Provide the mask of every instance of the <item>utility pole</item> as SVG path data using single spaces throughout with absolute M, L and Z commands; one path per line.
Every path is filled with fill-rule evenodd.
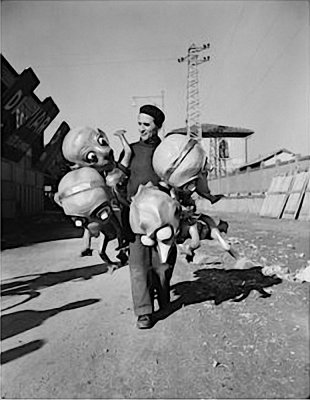
M 204 50 L 209 49 L 210 45 L 209 43 L 201 46 L 197 46 L 193 44 L 189 47 L 187 56 L 179 58 L 178 61 L 179 63 L 184 62 L 186 59 L 188 64 L 187 87 L 187 117 L 186 121 L 187 127 L 187 136 L 193 138 L 197 140 L 201 140 L 202 136 L 202 129 L 200 121 L 199 91 L 198 72 L 198 65 L 205 62 L 210 60 L 210 56 L 199 58 L 199 53 Z

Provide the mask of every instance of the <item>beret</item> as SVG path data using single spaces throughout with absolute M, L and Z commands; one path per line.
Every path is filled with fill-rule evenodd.
M 146 114 L 154 118 L 154 122 L 157 127 L 160 128 L 161 128 L 163 123 L 165 119 L 165 116 L 163 112 L 157 107 L 153 105 L 149 104 L 142 106 L 139 111 L 141 113 Z

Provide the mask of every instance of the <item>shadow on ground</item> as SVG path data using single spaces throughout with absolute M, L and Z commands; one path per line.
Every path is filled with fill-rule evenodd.
M 172 286 L 171 289 L 178 298 L 170 303 L 169 307 L 163 312 L 156 312 L 155 317 L 160 320 L 166 318 L 184 306 L 207 301 L 214 301 L 214 305 L 218 305 L 225 301 L 232 300 L 238 302 L 246 299 L 253 290 L 258 291 L 263 298 L 272 296 L 263 289 L 283 282 L 280 278 L 273 276 L 266 276 L 262 274 L 261 267 L 254 267 L 247 270 L 240 270 L 238 269 L 226 270 L 214 268 L 210 269 L 201 269 L 194 272 L 194 276 L 197 280 L 180 282 Z
M 61 312 L 75 309 L 91 305 L 100 301 L 100 299 L 85 299 L 87 300 L 73 302 L 61 307 L 45 310 L 44 311 L 28 310 L 19 311 L 14 313 L 3 315 L 1 318 L 1 341 L 39 326 L 46 320 L 51 317 L 60 313 Z M 36 340 L 1 353 L 1 365 L 16 359 L 39 349 L 46 343 L 42 340 Z
M 73 302 L 61 307 L 46 310 L 42 311 L 28 310 L 24 310 L 1 316 L 1 340 L 3 340 L 11 337 L 41 325 L 44 321 L 53 316 L 61 312 L 91 305 L 100 301 L 100 299 L 88 299 L 86 300 Z
M 71 219 L 62 213 L 52 212 L 54 213 L 46 213 L 35 217 L 23 218 L 16 220 L 2 220 L 1 229 L 1 250 L 10 249 L 48 241 L 60 240 L 74 238 L 80 238 L 83 234 L 83 229 L 75 227 Z
M 3 352 L 1 354 L 1 364 L 4 364 L 14 360 L 28 354 L 41 348 L 45 344 L 45 340 L 35 340 L 17 347 Z
M 19 303 L 1 310 L 4 311 L 29 301 L 34 298 L 38 297 L 40 294 L 39 290 L 73 280 L 87 280 L 97 275 L 103 274 L 109 271 L 107 264 L 102 263 L 100 264 L 78 268 L 65 270 L 56 272 L 50 272 L 37 275 L 27 275 L 10 278 L 7 283 L 1 283 L 1 293 L 2 297 L 7 296 L 13 296 L 24 295 L 28 296 L 26 299 Z

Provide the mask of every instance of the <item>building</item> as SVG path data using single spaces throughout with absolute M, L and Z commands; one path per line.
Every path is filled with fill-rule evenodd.
M 280 149 L 272 152 L 264 156 L 260 156 L 256 159 L 248 163 L 243 164 L 237 168 L 239 171 L 243 171 L 247 169 L 253 169 L 257 168 L 270 166 L 275 165 L 280 162 L 282 163 L 288 161 L 295 160 L 296 156 L 296 154 L 284 148 Z
M 247 162 L 247 155 L 248 151 L 247 146 L 247 142 L 250 136 L 254 134 L 253 130 L 243 128 L 220 125 L 217 124 L 201 123 L 202 135 L 202 139 L 201 144 L 209 158 L 209 162 L 213 168 L 209 175 L 214 176 L 226 175 L 227 173 L 232 172 L 235 168 L 244 163 Z M 166 135 L 167 136 L 174 133 L 186 135 L 187 133 L 187 127 L 179 128 L 173 130 Z
M 58 207 L 52 198 L 57 191 L 59 182 L 64 175 L 71 170 L 69 164 L 65 159 L 62 153 L 62 143 L 65 136 L 70 130 L 69 126 L 64 120 L 58 128 L 51 139 L 45 147 L 37 164 L 37 168 L 44 173 L 44 187 L 45 209 L 57 209 Z
M 34 91 L 40 82 L 37 76 L 31 68 L 27 68 L 19 74 L 1 53 L 1 188 L 1 205 L 2 219 L 16 218 L 40 213 L 44 208 L 44 174 L 38 165 L 44 148 L 43 134 L 46 128 L 60 111 L 50 96 L 42 101 L 35 95 Z

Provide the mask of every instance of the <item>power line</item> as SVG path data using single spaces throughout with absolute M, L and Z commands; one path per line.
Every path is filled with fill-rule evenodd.
M 175 58 L 156 58 L 152 59 L 131 59 L 113 60 L 109 60 L 98 62 L 94 62 L 67 64 L 59 65 L 55 64 L 43 65 L 32 63 L 32 67 L 35 68 L 75 68 L 84 67 L 97 66 L 107 64 L 112 64 L 117 63 L 121 64 L 136 63 L 160 62 L 171 62 L 171 61 L 175 62 Z
M 244 3 L 240 9 L 237 19 L 237 20 L 231 31 L 231 34 L 229 35 L 230 39 L 226 48 L 224 52 L 224 54 L 223 61 L 219 60 L 217 60 L 217 64 L 220 66 L 217 70 L 217 78 L 219 78 L 223 71 L 226 63 L 229 52 L 228 49 L 232 50 L 230 49 L 234 46 L 233 45 L 238 28 L 241 26 L 241 22 L 243 18 L 245 10 L 245 6 Z M 214 87 L 217 83 L 219 79 L 213 79 L 213 83 L 211 85 L 209 89 L 209 94 L 211 98 L 212 96 L 212 91 Z M 205 98 L 202 98 L 202 104 L 205 103 Z
M 261 39 L 255 49 L 254 53 L 250 57 L 248 62 L 246 68 L 250 65 L 251 62 L 254 58 L 264 43 L 266 38 L 269 34 L 274 26 L 275 26 L 275 22 L 281 15 L 279 12 L 273 19 L 269 27 L 263 35 Z
M 266 37 L 269 35 L 275 25 L 276 20 L 279 19 L 279 18 L 281 14 L 277 14 L 273 19 L 267 30 L 265 32 L 261 37 L 253 53 L 252 54 L 249 58 L 243 69 L 244 71 L 248 71 L 251 63 L 254 58 L 259 51 L 262 46 L 265 42 Z M 231 92 L 233 92 L 235 88 L 239 85 L 237 81 L 231 88 Z
M 274 27 L 277 20 L 280 18 L 281 14 L 278 13 L 272 20 L 267 30 L 264 32 L 255 49 L 251 56 L 249 58 L 244 69 L 247 72 L 248 68 L 258 52 L 262 46 L 265 42 L 266 37 L 268 36 Z M 234 38 L 236 35 L 237 29 L 240 25 L 244 12 L 244 6 L 243 6 L 239 13 L 239 17 L 237 22 L 235 26 L 234 27 L 230 42 L 228 47 L 232 45 Z M 209 94 L 210 92 L 212 98 L 212 91 L 216 83 L 215 79 L 209 90 Z M 224 61 L 221 67 L 222 71 L 227 58 L 227 51 L 225 56 Z M 236 86 L 237 88 L 238 84 L 237 82 L 234 86 L 232 86 L 231 90 L 232 92 Z M 201 104 L 205 104 L 205 98 L 202 98 Z
M 269 66 L 267 68 L 259 80 L 252 88 L 247 94 L 244 101 L 241 105 L 237 105 L 233 112 L 238 109 L 240 110 L 249 105 L 249 101 L 248 100 L 251 95 L 257 90 L 258 86 L 260 86 L 274 67 L 275 66 L 277 61 L 285 54 L 287 50 L 288 44 L 292 42 L 295 38 L 301 31 L 304 27 L 300 26 L 289 39 L 290 40 L 286 41 L 282 49 L 278 52 L 276 56 Z

